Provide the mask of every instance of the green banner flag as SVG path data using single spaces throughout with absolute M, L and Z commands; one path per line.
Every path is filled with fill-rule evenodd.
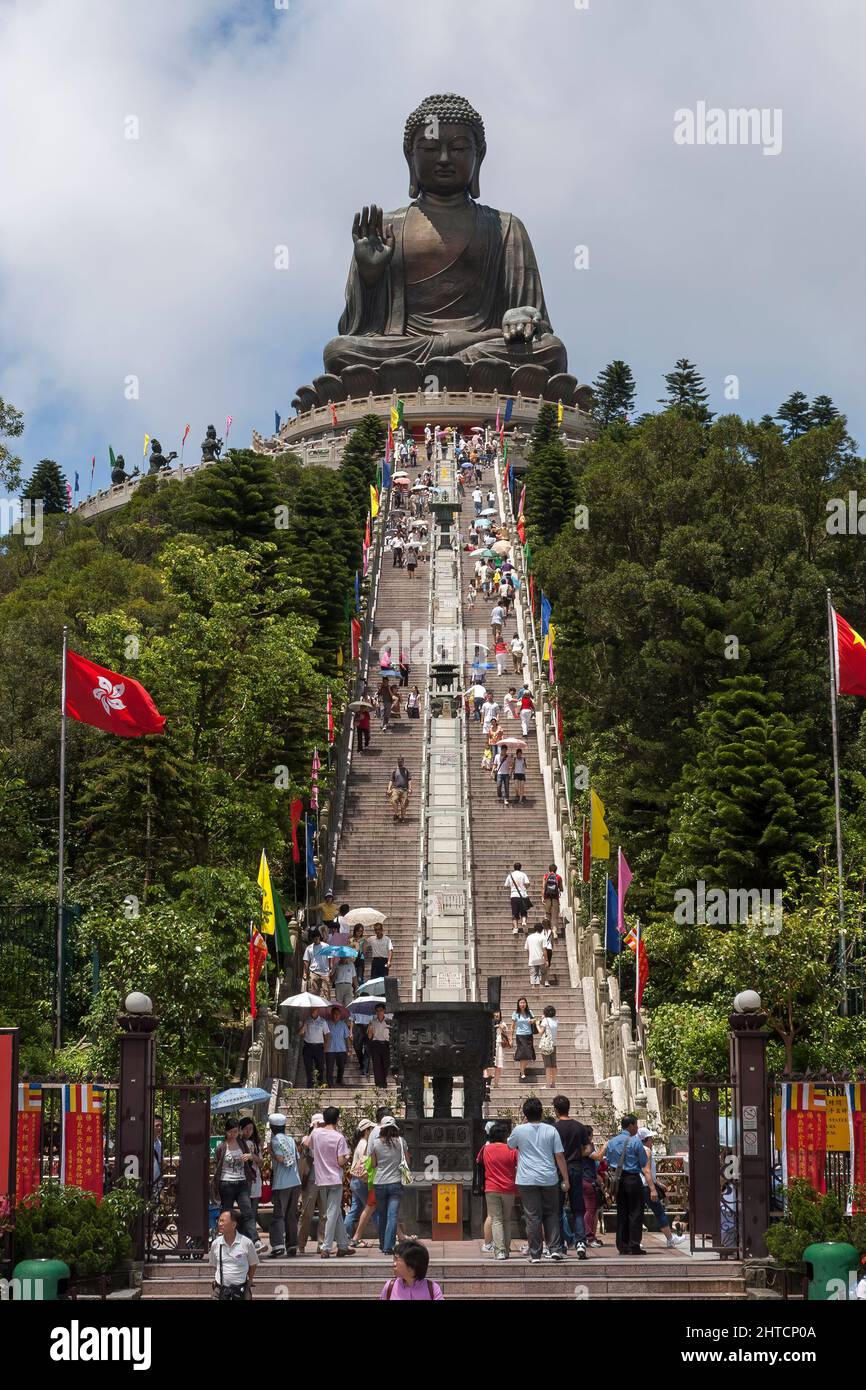
M 277 952 L 285 954 L 293 954 L 293 948 L 287 923 L 278 893 L 274 887 L 273 896 L 275 923 L 275 944 Z

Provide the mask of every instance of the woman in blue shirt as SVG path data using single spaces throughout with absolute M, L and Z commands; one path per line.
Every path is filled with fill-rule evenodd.
M 516 1009 L 512 1016 L 511 1037 L 515 1058 L 519 1066 L 519 1081 L 526 1080 L 526 1069 L 530 1061 L 535 1061 L 535 1056 L 533 1040 L 534 1019 L 526 997 L 521 996 L 517 1001 Z

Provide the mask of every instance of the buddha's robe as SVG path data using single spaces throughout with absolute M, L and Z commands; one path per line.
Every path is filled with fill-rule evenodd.
M 327 344 L 323 353 L 326 370 L 335 373 L 350 365 L 378 366 L 387 358 L 405 357 L 422 364 L 433 357 L 456 356 L 468 363 L 483 360 L 507 361 L 515 366 L 530 362 L 547 367 L 552 372 L 567 370 L 566 348 L 550 329 L 540 276 L 531 242 L 519 218 L 476 203 L 474 229 L 462 250 L 437 273 L 411 284 L 407 282 L 407 217 L 414 204 L 385 216 L 392 225 L 395 241 L 394 254 L 379 281 L 370 289 L 363 283 L 353 256 L 346 288 L 346 306 L 339 324 L 340 335 Z M 506 342 L 502 334 L 502 318 L 509 308 L 535 307 L 543 319 L 531 341 Z

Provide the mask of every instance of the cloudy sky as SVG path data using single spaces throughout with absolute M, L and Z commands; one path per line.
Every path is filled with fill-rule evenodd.
M 862 156 L 866 131 L 866 7 L 861 0 L 593 0 L 403 0 L 0 0 L 0 394 L 26 413 L 25 470 L 47 453 L 87 487 L 91 454 L 97 457 L 96 486 L 108 483 L 107 444 L 138 462 L 145 431 L 175 449 L 187 421 L 196 447 L 207 424 L 232 415 L 231 443 L 247 444 L 253 427 L 270 433 L 275 408 L 287 417 L 294 389 L 321 371 L 321 347 L 336 330 L 350 254 L 352 213 L 366 201 L 401 207 L 408 198 L 401 137 L 406 114 L 430 91 L 459 90 L 484 114 L 489 146 L 481 177 L 482 201 L 520 215 L 536 247 L 553 325 L 568 346 L 570 369 L 584 382 L 615 356 L 632 364 L 644 410 L 662 394 L 661 375 L 683 354 L 703 369 L 715 409 L 760 416 L 796 388 L 833 395 L 862 446 L 866 440 L 864 392 L 866 247 Z M 699 104 L 781 110 L 782 149 L 773 157 L 757 146 L 677 145 L 674 112 Z M 739 378 L 739 401 L 724 401 L 725 378 Z M 590 266 L 575 270 L 575 247 L 586 245 Z M 288 246 L 289 269 L 274 268 L 278 246 Z

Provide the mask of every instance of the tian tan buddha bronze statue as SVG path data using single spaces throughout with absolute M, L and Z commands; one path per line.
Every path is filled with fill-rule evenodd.
M 487 149 L 483 120 L 466 99 L 454 94 L 431 95 L 407 118 L 402 146 L 410 171 L 410 205 L 387 214 L 375 204 L 356 213 L 352 230 L 354 249 L 339 332 L 324 348 L 325 376 L 300 389 L 295 403 L 302 411 L 317 402 L 422 385 L 431 377 L 445 388 L 507 391 L 517 388 L 573 404 L 577 389 L 576 379 L 567 375 L 566 347 L 552 332 L 533 248 L 521 220 L 480 203 L 479 171 Z

